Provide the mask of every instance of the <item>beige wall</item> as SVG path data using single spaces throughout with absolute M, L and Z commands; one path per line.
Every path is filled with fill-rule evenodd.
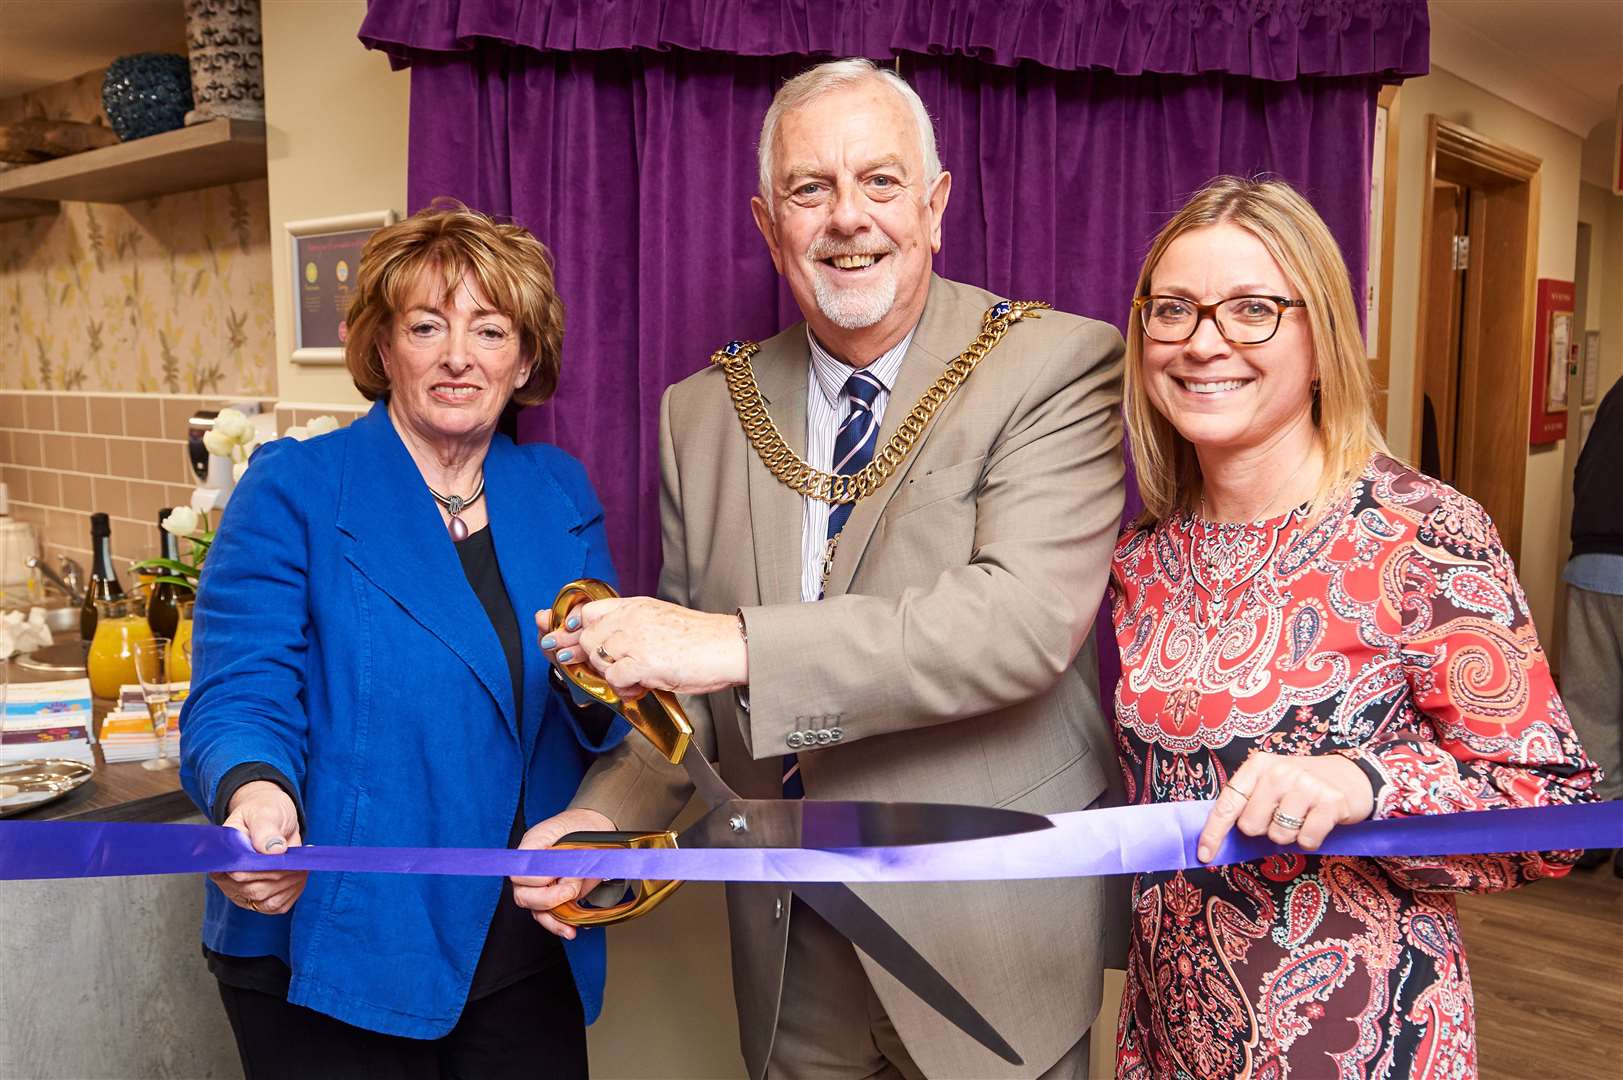
M 293 319 L 285 222 L 388 209 L 405 211 L 409 73 L 391 71 L 385 55 L 367 50 L 355 36 L 367 10 L 365 0 L 280 0 L 262 5 L 262 20 L 268 138 L 268 183 L 278 385 L 281 401 L 293 403 L 361 403 L 343 366 L 293 365 Z
M 1623 375 L 1623 197 L 1589 183 L 1582 183 L 1577 220 L 1591 227 L 1591 241 L 1585 329 L 1601 331 L 1600 396 Z
M 1394 451 L 1413 460 L 1419 448 L 1410 446 L 1418 309 L 1421 215 L 1425 182 L 1428 122 L 1433 113 L 1542 159 L 1537 277 L 1573 280 L 1574 274 L 1584 139 L 1444 70 L 1434 68 L 1431 75 L 1405 83 L 1401 95 L 1392 317 L 1391 363 L 1388 428 Z M 1561 494 L 1568 480 L 1562 443 L 1528 452 L 1519 571 L 1540 634 L 1548 639 L 1553 625 L 1556 584 L 1560 572 Z M 1605 263 L 1611 282 L 1623 281 L 1623 261 Z

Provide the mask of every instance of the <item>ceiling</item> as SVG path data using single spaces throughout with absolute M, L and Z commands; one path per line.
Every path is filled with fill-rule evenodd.
M 0 0 L 0 97 L 7 97 L 71 78 L 104 66 L 119 55 L 152 51 L 186 53 L 183 0 Z
M 1583 137 L 1598 124 L 1616 116 L 1619 87 L 1623 82 L 1623 0 L 1431 0 L 1431 62 Z

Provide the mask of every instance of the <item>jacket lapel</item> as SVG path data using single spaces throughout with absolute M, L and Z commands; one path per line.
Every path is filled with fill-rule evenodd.
M 549 692 L 546 661 L 540 651 L 533 620 L 537 605 L 550 605 L 560 588 L 585 572 L 587 548 L 578 531 L 585 524 L 578 509 L 538 460 L 501 435 L 495 437 L 487 455 L 485 470 L 490 527 L 503 579 L 518 625 L 523 653 L 523 695 L 529 714 L 538 720 L 524 730 L 524 754 L 526 762 L 548 710 L 539 707 Z
M 421 474 L 394 429 L 382 400 L 364 417 L 351 425 L 337 520 L 339 531 L 350 539 L 345 557 L 372 583 L 396 602 L 406 613 L 455 653 L 491 695 L 515 737 L 517 728 L 511 681 L 497 634 L 468 583 L 454 547 Z M 487 478 L 487 497 L 499 502 Z
M 803 509 L 801 496 L 771 474 L 752 446 L 746 450 L 751 527 L 760 595 L 762 604 L 796 603 L 801 600 Z M 802 323 L 765 342 L 752 361 L 758 385 L 770 408 L 771 416 L 788 446 L 802 459 L 806 451 L 806 417 L 810 354 Z
M 934 275 L 921 321 L 887 401 L 876 450 L 887 444 L 928 387 L 939 377 L 947 364 L 967 346 L 979 328 L 980 311 L 967 312 L 940 277 Z M 846 594 L 885 507 L 900 488 L 948 405 L 936 413 L 897 468 L 876 493 L 856 503 L 840 537 L 824 595 L 830 596 Z

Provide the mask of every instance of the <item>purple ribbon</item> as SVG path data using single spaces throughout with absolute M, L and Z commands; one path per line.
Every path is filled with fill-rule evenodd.
M 805 849 L 547 850 L 303 846 L 275 856 L 255 853 L 240 832 L 209 825 L 0 821 L 0 880 L 93 877 L 289 869 L 324 871 L 458 875 L 615 878 L 694 881 L 895 883 L 1057 878 L 1175 870 L 1199 866 L 1194 849 L 1212 803 L 1182 802 L 1065 813 L 1051 817 L 1055 828 L 1015 836 L 930 845 L 823 850 Z M 1355 856 L 1432 856 L 1623 847 L 1623 801 L 1419 816 L 1338 827 L 1318 853 Z M 1287 848 L 1233 832 L 1222 845 L 1213 864 L 1254 861 Z

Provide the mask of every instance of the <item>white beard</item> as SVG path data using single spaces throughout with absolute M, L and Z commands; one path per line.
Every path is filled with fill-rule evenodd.
M 867 286 L 840 287 L 828 281 L 823 272 L 814 272 L 813 278 L 816 302 L 821 312 L 836 325 L 847 330 L 863 329 L 874 325 L 887 315 L 896 301 L 897 284 L 893 266 L 887 264 L 882 280 Z

